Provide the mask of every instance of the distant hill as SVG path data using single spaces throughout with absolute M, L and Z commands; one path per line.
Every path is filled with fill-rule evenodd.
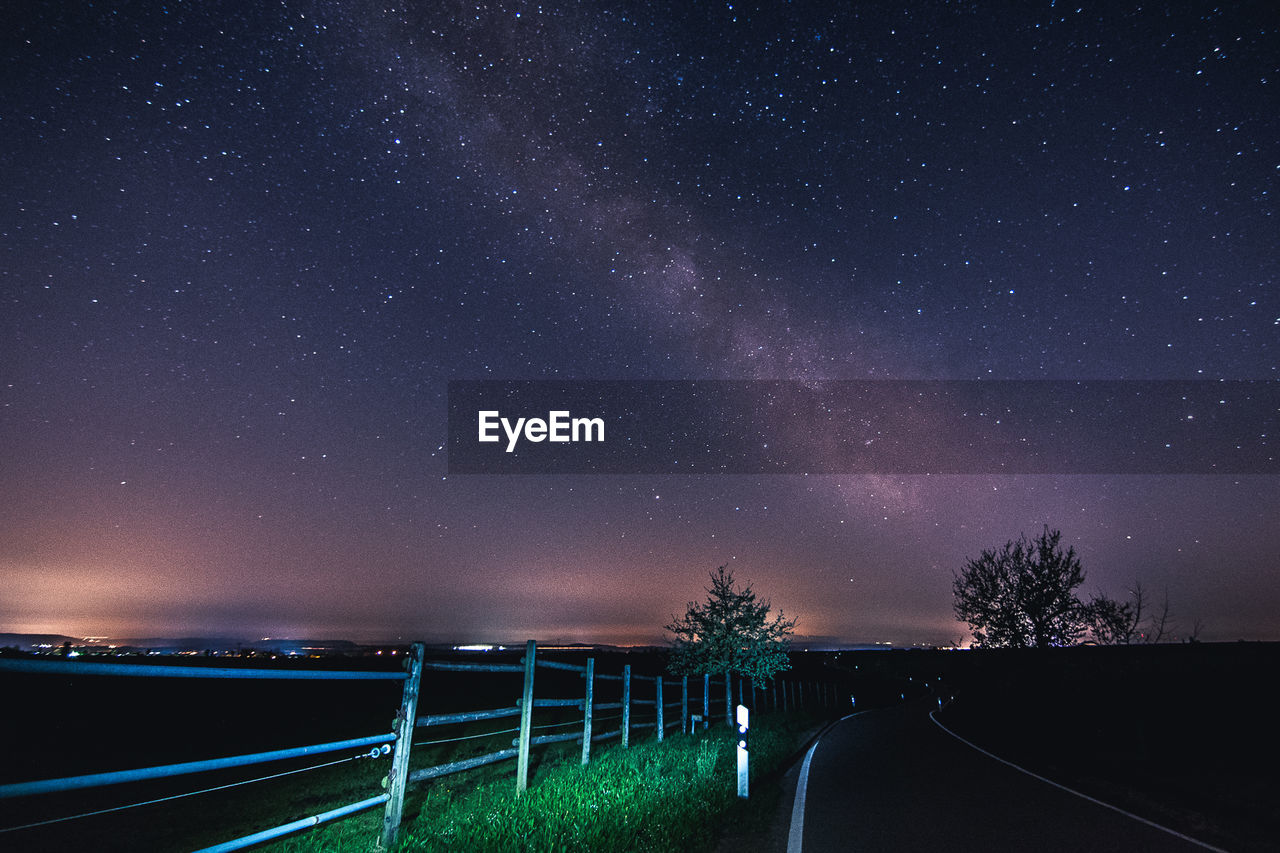
M 218 653 L 236 652 L 242 650 L 253 650 L 286 654 L 333 654 L 358 652 L 364 646 L 347 640 L 321 640 L 282 638 L 272 638 L 249 640 L 231 637 L 207 637 L 197 636 L 174 638 L 154 637 L 132 638 L 109 638 L 105 641 L 87 642 L 82 638 L 56 634 L 32 634 L 0 632 L 0 647 L 13 647 L 23 651 L 57 648 L 68 642 L 75 648 L 105 648 L 109 646 L 122 651 L 150 651 L 163 654 L 194 651 L 201 652 L 207 650 Z
M 26 651 L 46 646 L 51 647 L 59 647 L 68 641 L 74 645 L 83 643 L 81 639 L 58 634 L 31 634 L 0 632 L 0 647 L 14 647 Z
M 313 652 L 330 654 L 358 650 L 361 645 L 345 640 L 321 640 L 285 638 L 270 638 L 251 640 L 229 637 L 196 637 L 166 638 L 158 637 L 113 639 L 111 645 L 135 649 L 149 649 L 156 652 L 200 651 L 231 652 L 250 649 L 283 653 L 298 653 Z

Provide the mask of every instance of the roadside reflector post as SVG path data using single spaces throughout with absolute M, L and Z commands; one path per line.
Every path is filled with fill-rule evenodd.
M 736 709 L 737 737 L 736 751 L 737 765 L 737 797 L 742 798 L 747 798 L 749 785 L 748 780 L 748 751 L 749 729 L 749 712 L 747 706 L 739 704 Z

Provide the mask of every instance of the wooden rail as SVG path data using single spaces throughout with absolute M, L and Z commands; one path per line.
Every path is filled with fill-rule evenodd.
M 652 729 L 658 742 L 676 725 L 685 733 L 709 724 L 712 686 L 724 697 L 726 721 L 732 724 L 734 681 L 731 676 L 702 676 L 701 715 L 694 715 L 688 676 L 676 681 L 648 675 L 633 675 L 631 664 L 624 665 L 621 673 L 597 673 L 595 657 L 589 657 L 584 665 L 538 659 L 536 643 L 530 639 L 519 664 L 426 661 L 424 643 L 413 643 L 405 660 L 406 672 L 363 672 L 142 665 L 0 658 L 0 670 L 32 674 L 199 678 L 286 679 L 391 679 L 405 682 L 392 733 L 298 748 L 174 765 L 0 785 L 0 799 L 232 767 L 373 745 L 375 755 L 391 751 L 391 767 L 386 780 L 386 793 L 304 819 L 265 830 L 209 848 L 209 853 L 234 850 L 354 814 L 385 803 L 381 843 L 386 850 L 394 847 L 402 819 L 405 794 L 409 785 L 516 758 L 516 792 L 527 789 L 531 747 L 564 742 L 581 742 L 581 764 L 589 764 L 591 744 L 617 738 L 628 748 L 632 730 Z M 524 690 L 514 706 L 446 713 L 417 715 L 423 672 L 522 673 Z M 512 717 L 520 717 L 519 736 L 510 741 L 511 747 L 462 760 L 409 770 L 413 734 L 416 729 Z M 737 700 L 742 704 L 749 689 L 752 702 L 768 703 L 772 710 L 793 710 L 805 695 L 825 703 L 833 702 L 836 694 L 826 686 L 775 680 L 767 691 L 737 679 Z M 534 684 L 536 669 L 576 672 L 584 680 L 581 697 L 535 697 Z M 550 734 L 535 734 L 534 710 L 556 708 L 580 711 L 580 730 Z M 620 682 L 621 701 L 596 702 L 596 681 Z M 621 711 L 621 725 L 613 731 L 594 731 L 597 711 Z M 632 708 L 652 708 L 641 723 L 633 719 Z M 679 688 L 679 699 L 666 700 L 665 687 Z M 679 718 L 667 720 L 667 712 L 679 707 Z M 644 690 L 644 697 L 634 696 L 633 687 Z

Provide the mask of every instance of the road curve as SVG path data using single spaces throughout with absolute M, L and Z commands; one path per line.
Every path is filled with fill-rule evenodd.
M 1187 840 L 1043 782 L 982 753 L 952 737 L 928 719 L 933 702 L 921 701 L 849 717 L 829 729 L 814 747 L 799 785 L 788 853 L 861 853 L 865 851 L 965 851 L 1034 851 L 1038 853 L 1145 853 L 1199 853 L 1215 849 Z

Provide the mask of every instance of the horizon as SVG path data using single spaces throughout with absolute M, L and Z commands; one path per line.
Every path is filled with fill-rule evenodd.
M 112 649 L 118 648 L 137 649 L 152 647 L 188 652 L 201 651 L 210 644 L 233 643 L 248 650 L 258 644 L 269 648 L 273 645 L 306 643 L 367 649 L 379 647 L 402 647 L 420 642 L 429 648 L 445 648 L 461 652 L 480 653 L 520 651 L 530 639 L 543 651 L 562 651 L 597 648 L 661 650 L 673 646 L 670 640 L 623 642 L 528 637 L 520 639 L 423 637 L 393 637 L 370 635 L 361 638 L 329 636 L 271 636 L 211 634 L 136 635 L 132 636 L 75 635 L 57 631 L 24 632 L 0 630 L 0 648 L 7 648 L 4 638 L 57 638 L 73 641 L 73 647 Z M 989 647 L 971 646 L 971 637 L 957 643 L 845 640 L 828 637 L 792 636 L 788 641 L 791 652 L 859 650 L 898 650 L 921 649 L 946 650 L 983 650 Z M 1279 640 L 1240 638 L 1228 640 L 1205 640 L 1173 636 L 1158 642 L 1134 641 L 1111 645 L 1118 647 L 1176 646 L 1202 644 L 1273 643 Z M 1053 648 L 1099 647 L 1103 644 L 1088 641 Z M 55 650 L 52 645 L 28 647 Z M 181 644 L 194 642 L 203 648 Z
M 214 640 L 249 645 L 256 643 L 295 643 L 299 642 L 345 644 L 363 647 L 401 645 L 422 642 L 429 646 L 448 646 L 458 649 L 469 647 L 512 650 L 520 648 L 531 638 L 542 648 L 599 647 L 634 648 L 659 648 L 671 646 L 671 641 L 660 639 L 617 642 L 598 640 L 570 640 L 563 637 L 545 638 L 529 637 L 521 639 L 465 638 L 437 636 L 407 637 L 401 636 L 393 637 L 371 634 L 360 637 L 346 637 L 318 635 L 295 635 L 261 636 L 254 634 L 216 633 L 180 633 L 155 635 L 137 634 L 132 635 L 70 634 L 63 631 L 22 631 L 0 630 L 0 637 L 58 637 L 100 647 L 111 648 L 118 646 L 137 648 L 141 641 L 175 643 L 194 640 L 205 641 Z M 891 641 L 848 641 L 830 637 L 800 635 L 788 639 L 793 651 L 801 646 L 846 647 L 942 647 L 937 644 L 921 643 L 895 643 Z

